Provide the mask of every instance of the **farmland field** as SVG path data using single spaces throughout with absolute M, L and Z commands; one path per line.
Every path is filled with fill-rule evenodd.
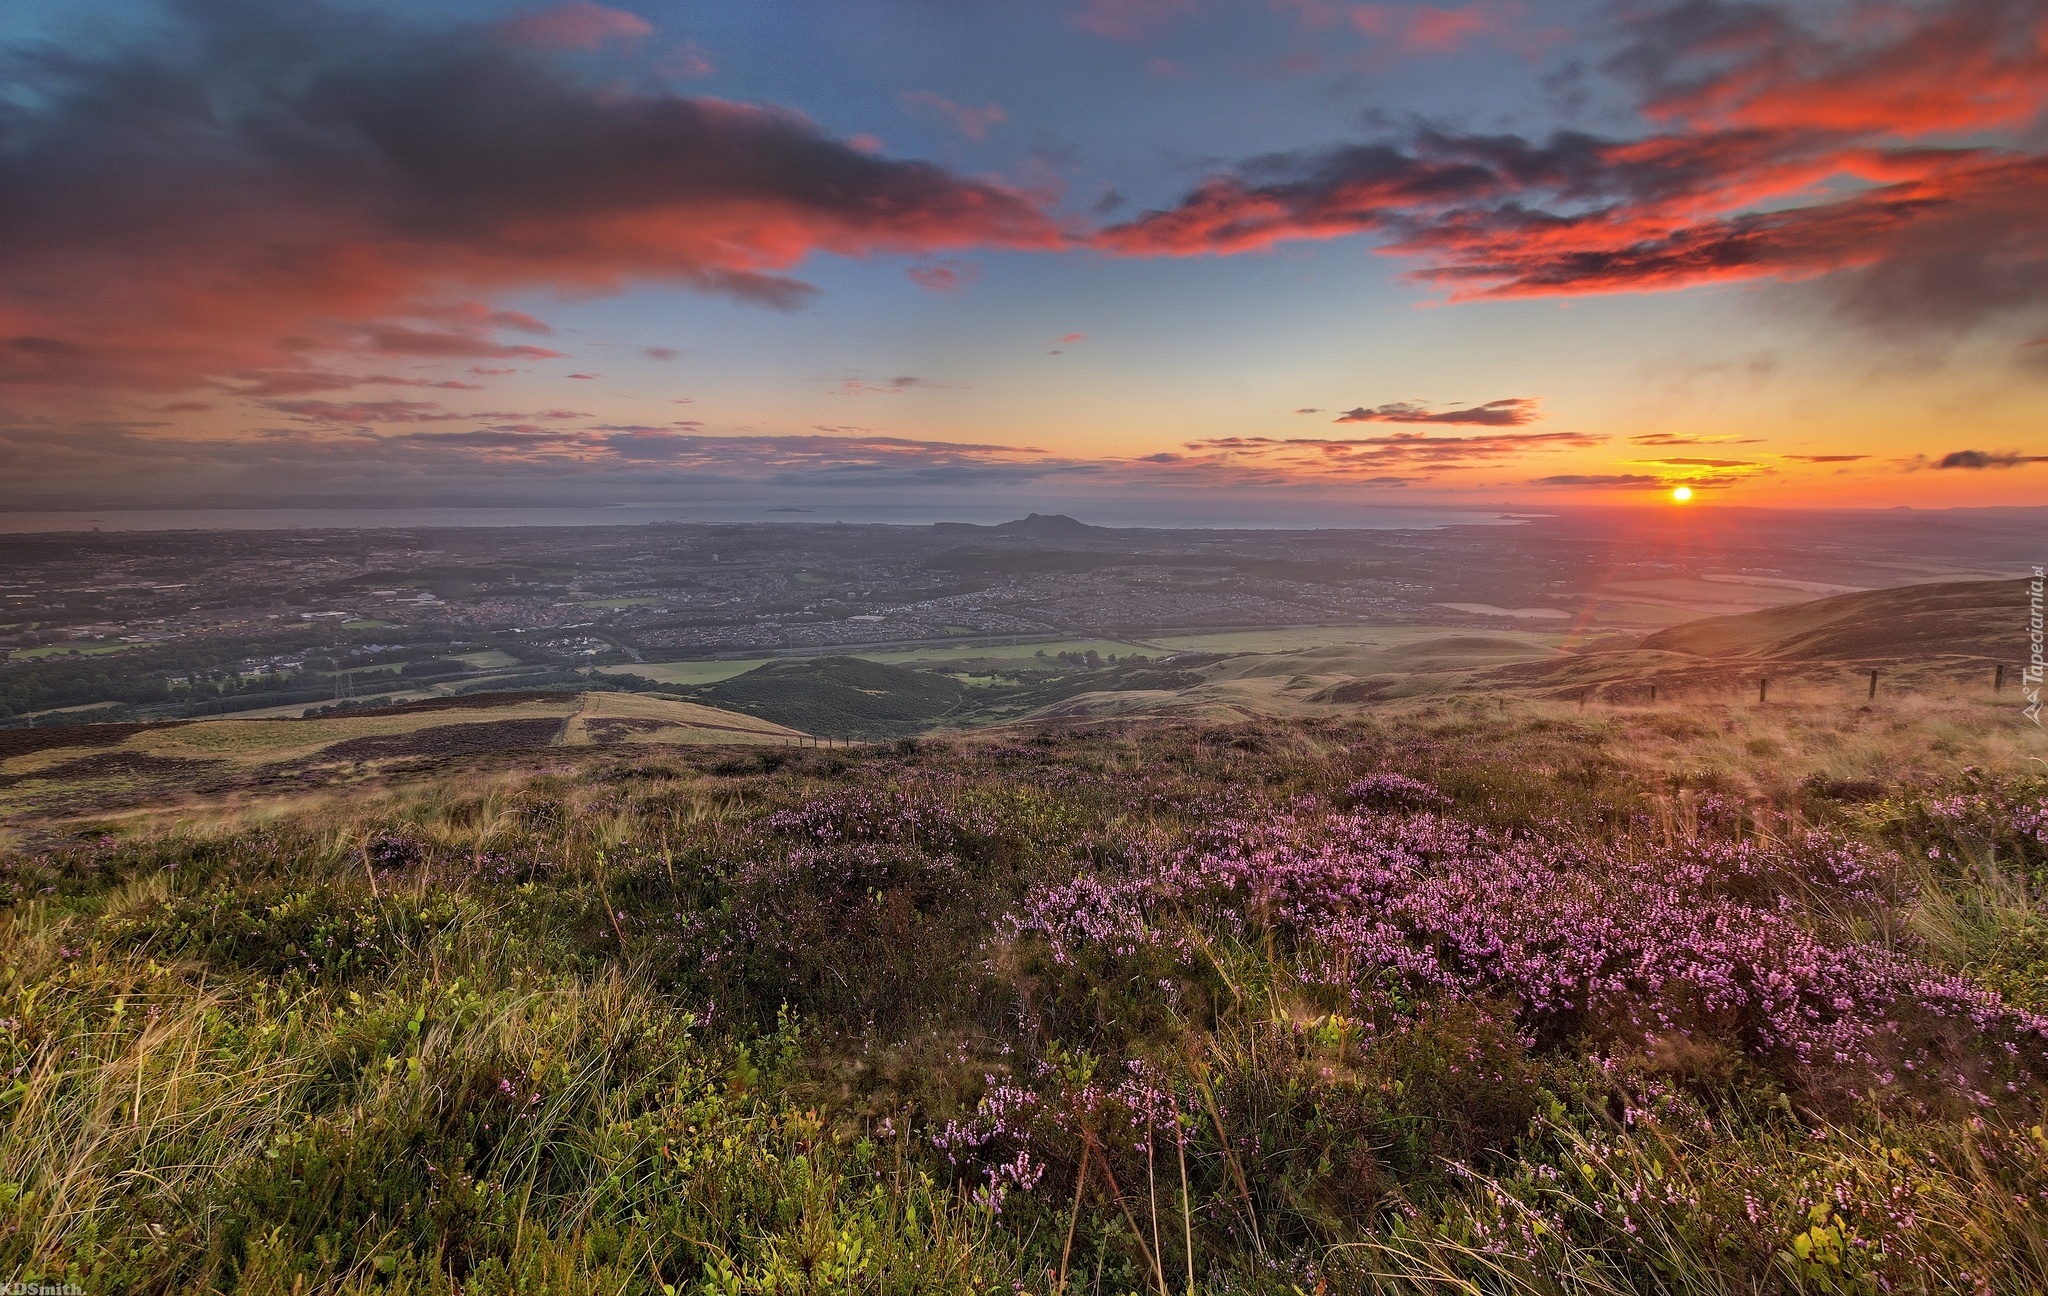
M 638 663 L 600 667 L 598 673 L 636 676 L 660 683 L 687 686 L 717 682 L 746 672 L 764 664 L 769 658 L 739 660 L 716 660 L 650 663 Z
M 30 648 L 17 648 L 9 651 L 8 659 L 14 661 L 30 661 L 59 657 L 78 656 L 85 657 L 104 656 L 134 649 L 136 644 L 117 644 L 77 645 L 67 644 Z

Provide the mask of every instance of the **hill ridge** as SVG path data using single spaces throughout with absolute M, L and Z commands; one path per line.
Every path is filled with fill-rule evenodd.
M 2023 655 L 2028 581 L 2017 578 L 2007 580 L 1931 582 L 1846 594 L 1735 615 L 1703 618 L 1656 631 L 1641 642 L 1641 649 L 1703 656 L 1777 660 L 1852 660 L 1935 654 L 2018 659 Z

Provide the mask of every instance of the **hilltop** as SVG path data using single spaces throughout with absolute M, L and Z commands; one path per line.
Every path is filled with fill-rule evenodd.
M 999 538 L 1026 539 L 1067 539 L 1109 534 L 1110 529 L 1087 524 L 1065 515 L 1044 515 L 1033 512 L 1024 518 L 994 525 L 948 522 L 933 523 L 932 531 L 942 535 L 969 535 Z
M 1921 655 L 1972 656 L 2011 663 L 2025 660 L 2028 589 L 2027 580 L 1939 582 L 1841 595 L 1743 614 L 1694 620 L 1649 635 L 1640 643 L 1643 650 L 1705 655 L 1794 661 L 1892 659 Z

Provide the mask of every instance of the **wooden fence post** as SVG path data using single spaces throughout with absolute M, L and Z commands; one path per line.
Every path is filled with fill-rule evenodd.
M 1868 696 L 1868 700 L 1875 700 L 1877 694 L 1879 675 L 1877 670 L 1873 669 L 1870 673 Z
M 1760 678 L 1759 684 L 1758 705 L 1763 705 L 1767 702 L 1768 678 Z
M 2002 691 L 2005 672 L 2005 666 L 2001 663 L 1996 666 L 1994 682 L 1994 692 Z

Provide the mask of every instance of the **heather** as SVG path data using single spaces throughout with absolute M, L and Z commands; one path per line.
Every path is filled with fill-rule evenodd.
M 2009 764 L 1847 772 L 1797 754 L 1758 761 L 1766 790 L 1641 765 L 1605 731 L 1562 710 L 1494 723 L 1451 708 L 1371 719 L 1045 726 L 847 749 L 542 758 L 217 816 L 75 823 L 7 859 L 0 1010 L 0 1271 L 111 1292 L 2022 1292 L 2048 1288 L 2048 920 L 2048 780 Z

